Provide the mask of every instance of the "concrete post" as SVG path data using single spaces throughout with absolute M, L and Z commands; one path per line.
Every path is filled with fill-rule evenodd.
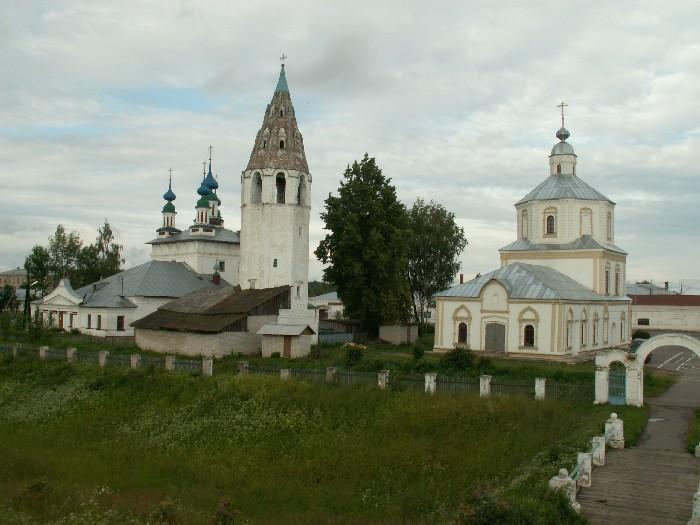
M 283 380 L 288 380 L 292 378 L 291 373 L 292 373 L 291 369 L 287 368 L 282 368 L 284 369 L 280 369 L 280 379 Z
M 141 355 L 139 354 L 132 354 L 130 357 L 130 366 L 132 369 L 136 369 L 140 368 L 141 360 Z
M 546 378 L 535 378 L 535 400 L 544 400 L 546 395 Z
M 206 377 L 209 377 L 213 375 L 213 359 L 210 357 L 203 357 L 202 360 L 202 375 Z
M 605 436 L 606 442 L 610 448 L 623 449 L 624 447 L 624 432 L 623 421 L 619 419 L 616 413 L 612 413 L 610 417 L 605 424 Z
M 337 371 L 337 367 L 327 367 L 326 370 L 326 374 L 325 378 L 326 382 L 335 382 L 336 380 Z
M 601 466 L 605 465 L 606 443 L 605 436 L 597 436 L 592 438 L 592 464 L 595 466 Z
M 175 356 L 166 356 L 165 359 L 165 370 L 168 371 L 173 371 L 175 368 Z
M 700 487 L 699 485 L 693 498 L 692 512 L 691 519 L 687 523 L 687 525 L 700 525 Z
M 437 377 L 437 373 L 425 373 L 425 392 L 431 394 L 436 394 Z
M 69 362 L 75 362 L 76 360 L 76 355 L 77 349 L 74 347 L 70 347 L 66 349 L 66 360 Z
M 379 372 L 378 373 L 378 388 L 384 390 L 388 388 L 389 386 L 389 370 L 383 370 Z
M 571 506 L 575 512 L 580 512 L 580 504 L 576 501 L 577 485 L 569 475 L 567 469 L 560 469 L 559 474 L 553 477 L 549 480 L 549 489 L 555 491 L 562 491 L 567 497 Z
M 608 403 L 609 393 L 609 367 L 596 365 L 595 372 L 595 397 L 594 404 L 603 404 Z
M 108 355 L 109 357 L 109 351 L 100 351 L 98 354 L 98 362 L 100 367 L 104 368 L 106 366 Z
M 13 358 L 17 358 L 18 354 L 18 346 L 20 345 L 14 344 L 12 348 L 12 352 Z
M 246 361 L 239 361 L 238 364 L 238 371 L 239 375 L 247 375 L 249 372 L 249 363 Z
M 48 358 L 48 353 L 49 347 L 47 346 L 42 346 L 40 347 L 39 348 L 39 358 L 42 360 L 47 360 Z
M 578 485 L 580 487 L 591 487 L 592 461 L 592 453 L 578 453 L 577 462 L 579 470 Z
M 695 448 L 695 455 L 696 457 L 700 457 L 700 442 Z
M 480 378 L 480 397 L 489 397 L 491 394 L 491 384 L 492 376 L 488 375 L 481 375 Z
M 626 368 L 626 404 L 629 405 L 639 407 L 643 406 L 643 368 L 631 365 Z

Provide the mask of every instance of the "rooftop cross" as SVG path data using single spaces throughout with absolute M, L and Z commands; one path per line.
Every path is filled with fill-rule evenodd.
M 209 161 L 211 162 L 212 155 L 213 145 L 210 145 L 209 148 Z
M 562 129 L 564 126 L 564 108 L 568 106 L 568 104 L 567 104 L 562 101 L 559 105 L 555 106 L 561 108 L 561 113 L 562 125 Z
M 172 168 L 169 168 L 169 187 L 171 186 L 172 178 Z
M 206 176 L 206 166 L 207 162 L 205 161 L 202 162 L 203 166 L 203 176 Z
M 282 68 L 284 68 L 285 62 L 285 61 L 288 57 L 283 53 L 280 58 L 280 60 L 282 63 Z

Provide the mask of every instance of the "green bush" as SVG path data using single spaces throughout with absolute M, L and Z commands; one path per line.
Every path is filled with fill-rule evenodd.
M 345 355 L 344 362 L 346 366 L 351 367 L 356 365 L 362 361 L 363 357 L 363 353 L 362 349 L 356 346 L 347 346 L 345 351 Z
M 462 347 L 458 347 L 446 353 L 441 360 L 441 366 L 445 369 L 449 370 L 462 371 L 472 368 L 474 361 L 473 355 L 470 349 L 467 349 Z
M 421 346 L 415 345 L 414 344 L 412 351 L 413 357 L 415 360 L 419 360 L 423 358 L 425 353 L 425 351 Z
M 270 355 L 271 358 L 280 358 L 281 355 L 280 352 L 272 352 Z

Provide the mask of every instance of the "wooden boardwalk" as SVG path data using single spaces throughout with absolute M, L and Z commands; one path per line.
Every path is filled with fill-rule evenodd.
M 685 525 L 691 516 L 692 499 L 698 483 L 698 459 L 683 451 L 653 450 L 640 448 L 621 450 L 609 450 L 605 466 L 594 468 L 592 476 L 592 487 L 580 489 L 577 499 L 582 507 L 582 512 L 592 525 Z

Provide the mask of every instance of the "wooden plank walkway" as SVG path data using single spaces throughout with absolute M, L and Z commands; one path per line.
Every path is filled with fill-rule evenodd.
M 592 525 L 685 525 L 691 516 L 692 499 L 698 483 L 698 459 L 685 452 L 636 448 L 623 450 L 608 450 L 605 466 L 594 468 L 592 476 L 592 487 L 580 489 L 577 499 L 582 507 L 582 512 Z

